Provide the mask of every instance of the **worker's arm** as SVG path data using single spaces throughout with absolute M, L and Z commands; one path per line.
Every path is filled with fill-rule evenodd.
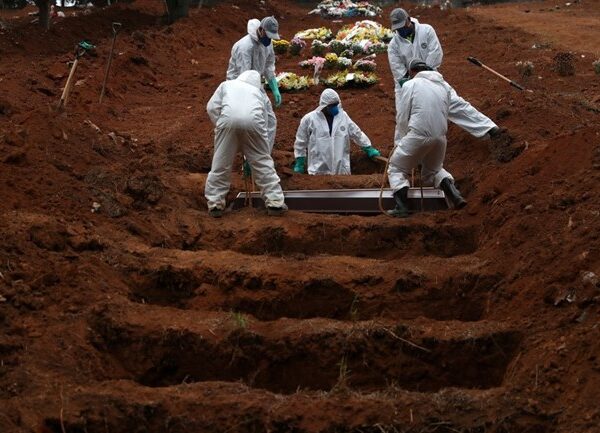
M 269 111 L 270 111 L 268 107 L 270 103 L 267 95 L 263 92 L 261 92 L 261 101 L 263 106 L 262 119 L 258 125 L 261 134 L 268 138 L 269 122 Z
M 275 56 L 274 51 L 272 43 L 267 49 L 267 54 L 265 64 L 265 69 L 263 73 L 267 81 L 268 82 L 275 78 Z
M 294 154 L 295 158 L 307 156 L 308 143 L 309 143 L 311 131 L 310 130 L 310 113 L 303 117 L 297 130 L 296 137 L 294 145 Z
M 401 53 L 398 41 L 395 39 L 399 36 L 395 36 L 390 42 L 388 46 L 388 58 L 391 71 L 393 75 L 396 87 L 398 87 L 401 80 L 405 79 L 407 76 L 407 61 L 404 55 Z
M 302 119 L 298 128 L 294 145 L 294 153 L 295 159 L 293 171 L 297 173 L 305 173 L 306 167 L 306 162 L 311 131 L 309 113 L 302 118 Z
M 282 98 L 281 94 L 279 90 L 278 83 L 275 77 L 275 57 L 273 47 L 271 43 L 267 50 L 268 52 L 266 60 L 264 74 L 268 84 L 273 94 L 275 102 L 275 106 L 278 107 L 282 104 Z
M 399 135 L 402 137 L 408 133 L 408 126 L 410 118 L 410 114 L 412 105 L 413 87 L 414 82 L 410 80 L 403 86 L 401 91 L 396 95 L 396 123 Z
M 441 45 L 434 29 L 430 26 L 428 26 L 427 39 L 428 47 L 429 51 L 426 60 L 425 58 L 425 63 L 429 66 L 437 70 L 441 66 L 443 58 L 443 51 Z
M 348 131 L 350 139 L 355 143 L 362 148 L 371 147 L 371 142 L 369 138 L 349 116 L 347 116 L 348 124 Z
M 362 151 L 370 158 L 372 159 L 378 156 L 380 156 L 380 152 L 376 148 L 372 146 L 370 139 L 368 137 L 348 115 L 348 130 L 350 139 L 354 142 L 361 147 Z
M 220 116 L 222 107 L 223 93 L 223 83 L 221 83 L 208 102 L 206 107 L 208 116 L 213 124 L 215 124 Z
M 234 44 L 234 45 L 231 50 L 230 58 L 227 71 L 226 74 L 226 79 L 228 80 L 232 80 L 236 78 L 238 74 L 237 73 L 237 44 Z
M 235 54 L 231 54 L 236 56 L 237 70 L 238 75 L 248 70 L 253 70 L 252 59 L 253 46 L 251 42 L 247 44 L 247 41 L 243 41 L 246 43 L 240 45 L 237 49 Z

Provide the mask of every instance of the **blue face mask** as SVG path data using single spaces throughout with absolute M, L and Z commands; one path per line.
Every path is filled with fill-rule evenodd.
M 264 37 L 260 37 L 259 40 L 265 47 L 268 47 L 271 43 L 271 39 L 267 36 L 262 36 Z
M 339 115 L 339 105 L 334 105 L 336 106 L 332 106 L 328 107 L 328 111 L 330 115 L 335 117 L 338 113 Z
M 413 28 L 411 27 L 403 27 L 401 28 L 396 30 L 400 37 L 406 38 L 410 36 L 413 32 Z

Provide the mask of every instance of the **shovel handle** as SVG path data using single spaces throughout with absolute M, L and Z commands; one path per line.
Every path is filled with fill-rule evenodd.
M 487 70 L 502 79 L 509 83 L 512 86 L 522 91 L 523 91 L 527 90 L 522 86 L 514 81 L 499 73 L 493 69 L 485 65 L 477 59 L 473 57 L 467 57 L 467 60 L 472 63 Z

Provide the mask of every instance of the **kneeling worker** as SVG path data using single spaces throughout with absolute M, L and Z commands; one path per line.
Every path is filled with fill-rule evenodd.
M 302 119 L 298 128 L 294 148 L 295 159 L 294 172 L 304 174 L 306 161 L 308 153 L 308 174 L 313 175 L 351 175 L 350 164 L 350 138 L 359 145 L 369 158 L 380 156 L 380 152 L 372 146 L 369 139 L 342 108 L 339 94 L 331 89 L 325 89 L 321 94 L 320 103 L 317 109 L 305 115 Z
M 408 217 L 407 195 L 410 183 L 408 179 L 413 168 L 421 163 L 423 182 L 441 188 L 456 209 L 462 208 L 467 204 L 455 186 L 452 175 L 443 168 L 447 142 L 446 137 L 448 125 L 448 112 L 451 99 L 451 88 L 444 80 L 441 74 L 435 71 L 419 59 L 415 59 L 410 62 L 409 71 L 411 79 L 407 81 L 397 95 L 396 140 L 394 150 L 390 158 L 388 170 L 389 182 L 394 192 L 396 208 L 388 212 L 391 216 Z
M 230 186 L 231 171 L 235 156 L 240 149 L 249 163 L 266 206 L 269 215 L 281 215 L 287 210 L 283 193 L 270 151 L 267 128 L 269 104 L 268 97 L 262 89 L 260 73 L 254 70 L 249 70 L 242 73 L 235 79 L 221 83 L 207 104 L 207 112 L 215 127 L 214 153 L 210 172 L 206 180 L 205 195 L 208 203 L 209 213 L 213 218 L 222 216 Z

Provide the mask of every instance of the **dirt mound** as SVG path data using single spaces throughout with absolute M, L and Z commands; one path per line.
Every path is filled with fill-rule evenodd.
M 203 108 L 225 73 L 231 45 L 245 32 L 247 18 L 275 13 L 287 38 L 303 28 L 344 25 L 305 14 L 309 10 L 296 2 L 225 2 L 192 10 L 190 18 L 165 27 L 160 2 L 137 1 L 62 20 L 46 34 L 24 17 L 11 19 L 0 40 L 0 186 L 0 430 L 8 432 L 395 432 L 593 432 L 600 421 L 597 399 L 599 360 L 600 199 L 597 193 L 600 159 L 598 79 L 590 65 L 592 53 L 573 51 L 570 60 L 575 75 L 559 76 L 554 57 L 567 48 L 540 43 L 540 33 L 553 31 L 537 22 L 534 34 L 478 11 L 413 7 L 410 14 L 435 27 L 446 52 L 441 72 L 460 94 L 510 132 L 512 142 L 477 140 L 451 124 L 447 164 L 470 202 L 466 210 L 419 214 L 404 222 L 377 217 L 302 214 L 295 211 L 278 220 L 246 208 L 216 222 L 207 216 L 202 188 L 212 160 L 212 127 Z M 352 149 L 353 177 L 311 177 L 291 174 L 292 144 L 300 117 L 316 106 L 322 87 L 313 87 L 304 93 L 284 94 L 274 157 L 285 189 L 377 187 L 383 167 Z M 385 155 L 391 150 L 394 124 L 393 83 L 385 55 L 377 55 L 379 83 L 371 88 L 340 91 L 345 108 Z M 85 38 L 97 45 L 96 52 L 81 58 L 69 104 L 61 114 L 54 109 L 68 75 L 74 45 Z M 110 22 L 122 22 L 105 100 L 97 103 L 111 41 Z M 464 60 L 472 55 L 534 91 L 521 93 Z M 298 57 L 278 56 L 277 70 L 299 72 Z M 244 187 L 237 160 L 230 198 Z M 517 61 L 533 63 L 533 74 L 520 77 Z M 578 13 L 596 13 L 596 5 L 578 3 Z M 578 39 L 578 28 L 571 26 L 571 38 Z

